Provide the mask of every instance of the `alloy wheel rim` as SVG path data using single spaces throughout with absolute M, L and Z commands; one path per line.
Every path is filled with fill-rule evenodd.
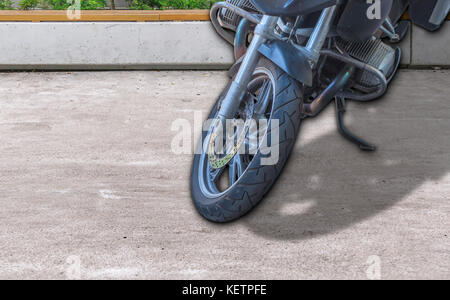
M 238 151 L 226 165 L 219 168 L 215 168 L 211 166 L 208 154 L 208 149 L 216 120 L 215 119 L 208 131 L 201 154 L 199 162 L 199 173 L 198 171 L 200 189 L 205 196 L 209 198 L 215 198 L 224 194 L 239 182 L 254 158 L 251 153 L 256 154 L 259 148 L 259 141 L 267 134 L 267 127 L 262 126 L 258 127 L 256 131 L 248 131 L 243 143 Z M 257 68 L 254 73 L 253 78 L 250 82 L 247 89 L 248 92 L 244 102 L 253 102 L 253 109 L 250 117 L 254 119 L 259 124 L 269 124 L 274 100 L 275 80 L 270 71 L 264 68 Z M 242 108 L 248 108 L 252 106 L 245 103 L 245 105 L 241 105 Z M 259 139 L 255 138 L 254 134 L 258 135 Z M 240 148 L 245 146 L 245 151 Z M 266 120 L 262 123 L 260 120 Z M 236 114 L 240 115 L 241 111 Z

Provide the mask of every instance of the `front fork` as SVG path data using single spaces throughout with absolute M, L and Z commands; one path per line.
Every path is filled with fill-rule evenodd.
M 219 118 L 222 120 L 233 119 L 235 114 L 239 107 L 240 103 L 244 96 L 247 90 L 247 86 L 251 79 L 251 77 L 260 57 L 259 49 L 261 45 L 265 43 L 273 34 L 275 28 L 279 17 L 267 16 L 263 16 L 261 22 L 256 26 L 254 36 L 248 48 L 240 68 L 232 82 L 228 91 L 221 104 L 219 112 Z
M 256 27 L 254 32 L 254 36 L 248 48 L 239 70 L 231 84 L 229 89 L 222 102 L 219 111 L 218 116 L 223 122 L 227 119 L 233 119 L 247 90 L 247 86 L 251 79 L 251 77 L 260 57 L 259 48 L 263 44 L 268 40 L 274 38 L 274 30 L 277 25 L 279 17 L 264 15 Z M 319 59 L 321 50 L 324 44 L 331 27 L 337 7 L 338 6 L 334 5 L 323 10 L 319 19 L 310 37 L 306 46 L 300 49 L 308 58 L 311 66 L 315 65 Z

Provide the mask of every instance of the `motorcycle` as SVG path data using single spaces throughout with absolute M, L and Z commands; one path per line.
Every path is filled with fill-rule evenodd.
M 378 98 L 384 94 L 397 71 L 401 60 L 401 49 L 395 45 L 405 37 L 410 23 L 401 17 L 407 9 L 413 22 L 431 31 L 437 30 L 449 12 L 450 0 L 229 0 L 215 4 L 211 10 L 211 21 L 220 36 L 233 45 L 236 61 L 229 71 L 231 81 L 220 96 L 210 113 L 203 129 L 201 148 L 194 156 L 191 178 L 191 193 L 196 208 L 203 217 L 214 222 L 227 222 L 235 220 L 247 213 L 258 204 L 273 185 L 281 173 L 294 146 L 302 121 L 317 115 L 331 102 L 335 102 L 338 128 L 341 134 L 364 151 L 375 151 L 375 146 L 352 133 L 345 127 L 344 118 L 347 100 L 367 102 Z

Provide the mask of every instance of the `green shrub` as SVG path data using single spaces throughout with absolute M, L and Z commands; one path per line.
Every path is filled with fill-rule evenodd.
M 69 1 L 63 0 L 21 0 L 19 3 L 19 8 L 25 10 L 33 9 L 38 8 L 57 10 L 64 10 L 68 8 L 73 5 Z M 80 0 L 81 10 L 91 10 L 104 8 L 106 5 L 106 0 Z M 11 7 L 13 10 L 11 1 L 7 0 L 0 0 L 0 9 L 7 9 L 2 7 L 2 3 L 10 3 Z
M 212 4 L 220 0 L 128 0 L 130 9 L 142 10 L 159 9 L 207 9 L 211 8 Z M 72 5 L 68 0 L 21 0 L 19 3 L 19 9 L 28 10 L 37 8 L 57 10 L 64 10 L 68 8 Z M 104 9 L 109 2 L 108 0 L 80 0 L 81 9 L 84 10 Z M 10 9 L 14 9 L 13 4 L 11 0 L 0 0 L 0 10 Z
M 59 10 L 63 10 L 68 8 L 72 5 L 70 1 L 62 0 L 41 0 L 40 4 L 41 8 L 48 9 Z M 106 5 L 106 0 L 82 0 L 80 1 L 81 9 L 84 10 L 92 10 L 104 8 Z
M 130 9 L 146 10 L 151 9 L 207 9 L 211 8 L 212 4 L 219 1 L 217 0 L 129 0 L 130 4 Z
M 39 0 L 21 0 L 19 3 L 19 8 L 25 10 L 32 9 L 36 8 L 39 4 Z
M 12 1 L 8 0 L 0 0 L 0 10 L 10 10 L 14 9 Z

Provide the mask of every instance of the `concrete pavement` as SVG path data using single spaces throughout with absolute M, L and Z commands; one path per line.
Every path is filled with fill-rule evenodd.
M 450 278 L 450 98 L 450 71 L 422 71 L 402 70 L 383 100 L 365 104 L 350 103 L 347 121 L 351 128 L 379 146 L 375 154 L 363 153 L 340 137 L 335 127 L 334 110 L 332 105 L 319 117 L 304 122 L 293 156 L 275 188 L 251 214 L 232 224 L 216 225 L 203 220 L 195 211 L 191 203 L 189 188 L 191 155 L 175 155 L 171 150 L 171 141 L 176 133 L 170 129 L 175 119 L 186 119 L 193 123 L 195 111 L 207 112 L 228 80 L 224 72 L 120 72 L 0 73 L 0 90 L 0 278 L 53 279 L 75 278 L 90 279 L 119 278 L 172 279 L 357 279 L 376 278 L 389 279 Z

